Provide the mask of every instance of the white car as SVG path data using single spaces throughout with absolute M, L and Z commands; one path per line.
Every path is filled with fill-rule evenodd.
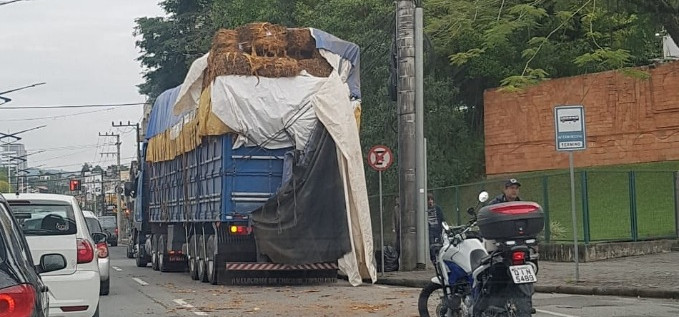
M 97 253 L 98 251 L 98 263 L 101 283 L 100 290 L 100 295 L 108 295 L 110 288 L 110 260 L 108 246 L 106 240 L 97 241 L 95 238 Z M 91 234 L 100 233 L 105 236 L 104 230 L 102 228 L 101 224 L 95 214 L 92 211 L 82 210 L 89 230 Z
M 50 194 L 4 194 L 6 199 L 11 207 L 12 212 L 22 227 L 34 260 L 37 264 L 43 254 L 54 253 L 62 254 L 66 259 L 66 268 L 52 272 L 41 274 L 42 279 L 49 289 L 49 317 L 99 317 L 99 307 L 100 277 L 98 263 L 98 254 L 96 250 L 94 241 L 90 234 L 83 214 L 75 198 L 71 196 Z

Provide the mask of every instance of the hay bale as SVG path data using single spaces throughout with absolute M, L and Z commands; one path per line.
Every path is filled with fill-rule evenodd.
M 298 61 L 301 69 L 305 70 L 311 75 L 317 77 L 329 77 L 333 70 L 332 66 L 328 63 L 326 59 L 318 55 L 317 57 L 308 59 L 302 59 Z
M 219 54 L 210 55 L 210 60 L 208 64 L 207 76 L 208 84 L 212 82 L 216 77 L 224 75 L 252 75 L 252 69 L 249 55 L 237 52 L 224 52 Z
M 212 50 L 229 51 L 239 51 L 238 38 L 238 32 L 234 30 L 226 29 L 220 29 L 215 33 L 212 44 Z
M 286 56 L 287 40 L 287 28 L 283 26 L 264 22 L 257 22 L 244 25 L 236 29 L 238 34 L 239 46 L 243 51 L 254 56 L 262 56 L 277 57 Z
M 298 59 L 305 59 L 312 58 L 313 51 L 316 51 L 316 43 L 308 28 L 287 28 L 287 39 L 288 47 L 287 51 L 288 55 Z
M 296 76 L 300 73 L 301 69 L 297 60 L 285 57 L 281 58 L 271 57 L 252 57 L 251 60 L 252 64 L 251 65 L 254 75 L 257 76 L 273 78 L 290 77 Z

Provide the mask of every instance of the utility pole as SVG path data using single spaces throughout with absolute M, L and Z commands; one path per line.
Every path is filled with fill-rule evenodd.
M 414 22 L 415 6 L 412 0 L 398 0 L 397 7 L 396 27 L 397 31 L 397 57 L 398 63 L 397 102 L 399 122 L 399 145 L 398 154 L 399 162 L 400 202 L 402 217 L 402 245 L 401 264 L 404 271 L 411 271 L 417 269 L 417 226 L 416 203 L 418 198 L 416 183 L 416 129 L 415 98 L 415 58 L 414 35 Z
M 117 154 L 115 153 L 117 157 L 116 178 L 114 185 L 120 185 L 121 168 L 120 157 L 121 159 L 120 150 L 121 143 L 120 140 L 120 134 L 116 134 L 110 133 L 103 134 L 99 133 L 99 136 L 116 137 Z M 120 232 L 122 225 L 122 212 L 120 195 L 118 193 L 116 189 L 114 189 L 115 195 L 116 195 L 117 209 L 116 217 L 117 221 L 117 226 Z M 118 243 L 121 243 L 121 239 L 122 235 L 118 234 Z M 102 153 L 102 155 L 107 154 L 112 154 L 110 153 Z
M 414 37 L 415 41 L 415 81 L 416 85 L 415 94 L 416 122 L 416 170 L 417 202 L 416 214 L 417 216 L 417 244 L 418 248 L 417 259 L 417 267 L 425 270 L 427 262 L 428 240 L 426 222 L 426 174 L 424 134 L 424 88 L 423 81 L 424 71 L 423 62 L 424 58 L 423 49 L 423 11 L 420 0 L 415 9 L 415 17 L 414 21 L 415 31 Z
M 129 120 L 127 124 L 123 124 L 122 121 L 118 124 L 115 124 L 115 122 L 112 122 L 112 127 L 135 127 L 136 135 L 136 142 L 137 163 L 140 164 L 140 159 L 141 161 L 140 154 L 141 154 L 140 147 L 140 141 L 141 143 L 140 136 L 140 127 L 139 123 L 132 124 Z

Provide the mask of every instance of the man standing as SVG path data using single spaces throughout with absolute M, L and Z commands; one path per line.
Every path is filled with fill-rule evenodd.
M 492 200 L 488 204 L 490 205 L 500 203 L 516 201 L 520 201 L 519 194 L 519 189 L 521 185 L 518 180 L 512 178 L 506 181 L 504 186 L 503 193 Z
M 429 230 L 429 244 L 430 246 L 435 243 L 441 243 L 442 223 L 444 220 L 442 211 L 440 207 L 435 204 L 434 196 L 431 192 L 428 195 L 428 202 L 427 219 Z M 435 258 L 435 254 L 430 254 L 433 260 Z

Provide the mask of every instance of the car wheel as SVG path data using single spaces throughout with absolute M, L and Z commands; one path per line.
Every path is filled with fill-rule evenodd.
M 117 240 L 113 242 L 112 241 L 111 246 L 116 247 L 118 244 Z
M 101 281 L 100 288 L 100 295 L 109 295 L 110 289 L 110 279 L 102 282 Z

